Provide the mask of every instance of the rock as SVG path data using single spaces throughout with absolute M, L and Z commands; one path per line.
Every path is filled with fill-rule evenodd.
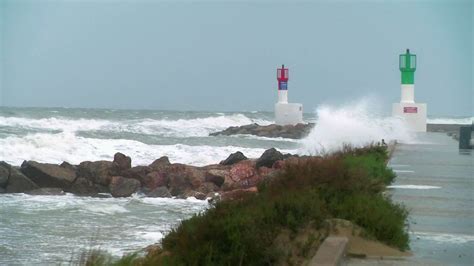
M 10 167 L 10 173 L 7 186 L 6 187 L 6 193 L 23 193 L 29 191 L 34 190 L 39 188 L 40 187 L 36 184 L 26 176 L 18 169 L 14 167 Z
M 149 173 L 141 180 L 141 185 L 149 190 L 154 190 L 155 188 L 162 187 L 166 187 L 168 184 L 168 179 L 164 173 L 156 172 L 158 171 L 154 171 Z
M 172 197 L 172 196 L 166 186 L 160 186 L 150 191 L 145 193 L 147 195 L 145 196 L 152 197 L 168 198 Z
M 231 190 L 243 188 L 246 188 L 257 185 L 256 184 L 260 178 L 255 168 L 255 163 L 251 161 L 247 160 L 248 161 L 243 161 L 233 165 L 230 170 L 229 174 L 226 178 L 222 187 L 223 190 Z
M 74 171 L 74 173 L 77 169 L 77 167 L 69 163 L 64 161 L 64 163 L 63 161 L 60 165 L 60 167 L 67 169 L 71 170 L 69 171 Z
M 256 162 L 256 167 L 259 168 L 259 167 L 264 166 L 271 168 L 276 161 L 285 159 L 284 158 L 284 155 L 280 152 L 275 149 L 276 148 L 273 148 L 266 150 Z
M 66 191 L 72 193 L 76 195 L 87 196 L 91 196 L 96 195 L 99 193 L 109 193 L 109 191 L 108 187 L 98 184 L 93 183 L 92 181 L 83 177 L 78 177 L 75 181 Z
M 40 163 L 33 161 L 25 161 L 21 166 L 21 172 L 34 182 L 41 187 L 49 187 L 66 188 L 70 186 L 74 181 L 76 179 L 76 175 L 75 171 L 53 164 L 46 164 Z
M 0 188 L 5 188 L 8 182 L 9 177 L 10 173 L 10 170 L 9 170 L 11 166 L 5 162 L 1 161 L 3 162 L 0 162 Z
M 0 188 L 0 194 L 2 194 L 6 193 L 6 189 L 5 189 L 1 187 Z
M 230 127 L 224 130 L 219 132 L 211 133 L 210 136 L 226 135 L 247 134 L 259 136 L 272 138 L 279 137 L 295 139 L 300 139 L 308 135 L 311 130 L 314 126 L 313 122 L 312 123 L 305 124 L 289 125 L 283 126 L 274 124 L 270 125 L 262 126 L 255 124 L 246 125 L 238 127 Z
M 213 193 L 219 190 L 219 187 L 214 184 L 215 183 L 209 182 L 205 182 L 195 191 L 200 192 L 206 194 Z
M 204 200 L 208 197 L 205 196 L 207 195 L 201 192 L 196 192 L 194 195 L 195 198 L 199 200 Z
M 208 170 L 205 175 L 205 181 L 214 183 L 216 186 L 221 187 L 224 183 L 226 176 L 230 175 L 229 174 L 229 170 L 224 170 L 214 169 L 210 169 L 212 170 Z
M 228 158 L 223 161 L 220 162 L 221 165 L 231 165 L 237 163 L 241 161 L 249 159 L 242 153 L 243 152 L 238 151 L 237 152 L 230 154 Z
M 285 165 L 285 161 L 283 160 L 278 160 L 274 162 L 272 166 L 273 169 L 283 169 Z
M 27 191 L 26 194 L 33 195 L 65 195 L 64 191 L 60 188 L 38 188 L 40 189 L 30 190 L 32 191 Z
M 132 195 L 133 193 L 137 192 L 140 187 L 140 183 L 138 180 L 134 179 L 127 178 L 120 176 L 115 176 L 111 178 L 111 180 L 109 186 L 110 193 L 111 193 L 113 197 L 128 197 Z
M 119 152 L 114 155 L 114 161 L 113 159 L 114 166 L 117 170 L 121 171 L 126 170 L 131 168 L 131 158 Z
M 121 172 L 121 176 L 128 178 L 136 179 L 142 183 L 142 185 L 143 185 L 147 178 L 147 175 L 154 170 L 150 167 L 146 166 L 136 166 Z
M 170 164 L 169 158 L 167 156 L 163 156 L 158 159 L 157 159 L 151 164 L 148 166 L 150 167 L 154 170 L 160 170 L 164 167 L 169 166 Z
M 206 198 L 206 194 L 196 191 L 190 190 L 188 190 L 178 197 L 185 199 L 191 197 L 193 197 L 199 200 L 205 200 Z
M 114 163 L 107 161 L 96 161 L 94 162 L 87 161 L 80 163 L 77 169 L 77 177 L 83 177 L 90 180 L 94 183 L 106 186 L 108 186 L 111 180 L 111 176 L 117 174 L 114 168 L 113 169 Z
M 197 167 L 181 164 L 173 164 L 166 168 L 166 174 L 168 178 L 168 184 L 170 192 L 173 196 L 177 196 L 182 195 L 185 191 L 189 189 L 194 190 L 200 187 L 203 182 L 205 182 L 205 171 Z
M 220 198 L 222 201 L 233 200 L 233 201 L 237 200 L 241 200 L 253 194 L 256 194 L 258 191 L 259 190 L 255 187 L 249 187 L 251 188 L 243 189 L 238 189 L 230 191 L 222 192 L 224 193 L 220 194 Z

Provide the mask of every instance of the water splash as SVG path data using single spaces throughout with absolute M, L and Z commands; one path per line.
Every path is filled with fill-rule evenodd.
M 301 154 L 309 154 L 314 155 L 328 153 L 341 149 L 344 144 L 348 144 L 357 147 L 379 142 L 383 139 L 387 142 L 394 140 L 401 142 L 412 142 L 414 137 L 402 120 L 391 117 L 384 117 L 379 115 L 377 103 L 374 99 L 363 99 L 354 103 L 339 107 L 324 105 L 317 108 L 315 126 L 307 137 L 300 141 L 301 146 L 299 152 Z

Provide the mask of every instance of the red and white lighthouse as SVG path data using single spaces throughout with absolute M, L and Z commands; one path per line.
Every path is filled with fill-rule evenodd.
M 299 123 L 303 123 L 303 109 L 302 104 L 296 103 L 288 103 L 288 87 L 289 73 L 289 69 L 282 65 L 282 67 L 277 69 L 278 91 L 278 101 L 275 105 L 275 123 L 279 125 L 294 125 Z
M 277 70 L 278 90 L 278 102 L 281 103 L 288 103 L 288 88 L 289 70 L 282 65 L 282 68 L 278 68 Z

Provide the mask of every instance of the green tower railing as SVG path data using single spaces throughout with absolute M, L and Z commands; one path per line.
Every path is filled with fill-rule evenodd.
M 416 69 L 416 55 L 414 54 L 410 54 L 410 53 L 409 49 L 407 49 L 405 54 L 401 54 L 399 58 L 399 66 L 401 73 L 401 83 L 404 84 L 414 84 L 414 73 Z

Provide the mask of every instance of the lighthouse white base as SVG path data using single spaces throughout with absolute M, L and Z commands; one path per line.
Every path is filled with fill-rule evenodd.
M 275 106 L 275 123 L 278 125 L 295 125 L 299 123 L 303 123 L 303 109 L 302 104 L 296 103 L 276 103 Z
M 426 124 L 427 116 L 427 107 L 425 103 L 407 103 L 404 102 L 400 103 L 393 103 L 392 113 L 394 117 L 398 117 L 402 118 L 409 127 L 410 130 L 418 132 L 426 132 L 427 128 Z

